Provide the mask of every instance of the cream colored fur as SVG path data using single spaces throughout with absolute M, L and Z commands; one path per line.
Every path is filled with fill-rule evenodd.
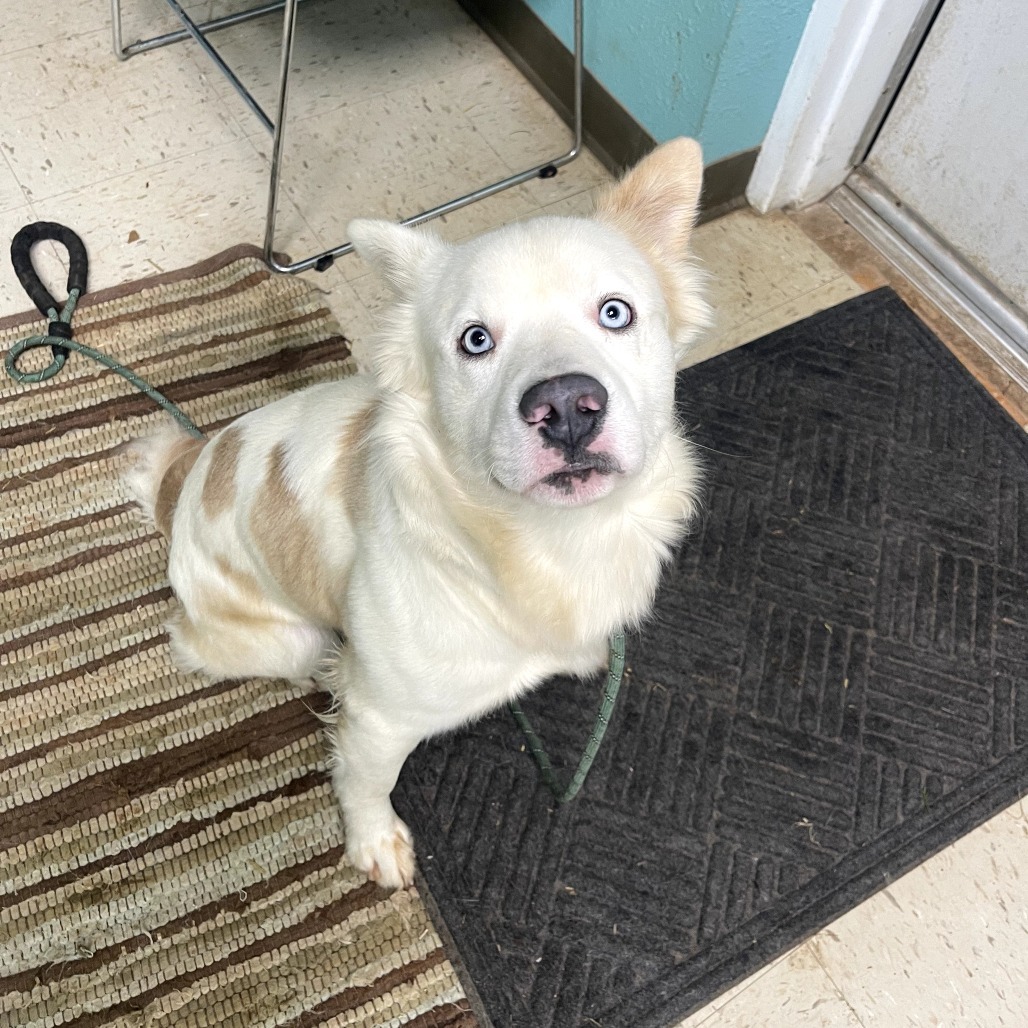
M 320 677 L 339 705 L 333 744 L 333 782 L 343 811 L 349 858 L 383 886 L 410 884 L 415 866 L 410 834 L 388 800 L 403 762 L 420 740 L 467 723 L 557 673 L 586 674 L 603 665 L 607 635 L 647 617 L 662 568 L 695 509 L 698 473 L 692 449 L 679 433 L 673 410 L 674 367 L 707 315 L 687 249 L 703 169 L 698 145 L 683 139 L 657 149 L 607 195 L 594 219 L 540 218 L 451 247 L 432 235 L 376 221 L 350 226 L 358 252 L 381 274 L 396 296 L 373 349 L 374 373 L 311 388 L 242 417 L 198 453 L 176 497 L 160 481 L 186 445 L 175 430 L 137 444 L 133 491 L 151 517 L 160 494 L 171 518 L 169 576 L 181 609 L 170 628 L 175 658 L 184 668 L 215 676 Z M 565 459 L 519 411 L 519 399 L 537 382 L 569 374 L 591 375 L 609 394 L 601 432 L 589 445 L 612 465 L 556 486 L 541 477 Z M 489 353 L 470 357 L 458 344 L 469 323 L 487 327 L 496 345 Z M 621 331 L 602 327 L 598 311 L 614 296 L 634 311 L 633 323 Z

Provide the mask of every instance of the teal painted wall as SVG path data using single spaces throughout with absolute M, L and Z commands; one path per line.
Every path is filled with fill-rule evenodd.
M 703 143 L 706 163 L 761 145 L 814 0 L 584 0 L 585 64 L 592 74 L 659 142 L 684 134 L 696 137 Z M 573 36 L 572 0 L 527 0 L 528 4 L 570 50 Z

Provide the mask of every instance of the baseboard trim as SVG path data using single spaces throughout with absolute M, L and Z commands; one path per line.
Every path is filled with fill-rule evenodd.
M 759 154 L 758 147 L 723 158 L 705 167 L 703 186 L 700 203 L 700 222 L 712 220 L 746 205 L 746 189 Z
M 567 123 L 572 125 L 573 56 L 543 21 L 521 0 L 458 0 L 458 2 Z M 586 69 L 583 78 L 583 120 L 585 140 L 592 153 L 614 174 L 620 174 L 657 146 L 656 140 Z M 745 204 L 745 189 L 759 151 L 754 148 L 718 161 L 705 168 L 700 221 L 710 220 Z

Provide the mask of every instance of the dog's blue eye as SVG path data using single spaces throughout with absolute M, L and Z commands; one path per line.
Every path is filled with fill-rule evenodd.
M 631 308 L 625 301 L 618 299 L 607 299 L 599 308 L 599 322 L 602 327 L 614 330 L 626 328 L 633 321 L 633 313 Z
M 494 341 L 487 329 L 480 325 L 472 325 L 463 332 L 460 341 L 461 348 L 469 355 L 476 356 L 483 354 L 493 349 L 495 345 Z

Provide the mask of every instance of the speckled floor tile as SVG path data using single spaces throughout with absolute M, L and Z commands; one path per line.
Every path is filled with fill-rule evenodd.
M 539 213 L 550 216 L 587 217 L 594 211 L 598 197 L 602 194 L 608 183 L 604 183 L 594 187 L 565 197 L 547 204 L 540 209 Z
M 27 203 L 27 199 L 14 173 L 3 156 L 3 144 L 0 140 L 0 212 L 23 206 Z
M 681 1023 L 676 1028 L 772 1028 L 865 1028 L 842 993 L 827 975 L 811 948 L 807 945 L 799 947 L 708 1007 L 702 1009 Z
M 241 135 L 238 126 L 222 102 L 199 84 L 196 64 L 179 48 L 171 47 L 121 62 L 114 59 L 106 33 L 96 33 L 16 52 L 0 62 L 0 92 L 11 112 L 4 117 L 3 148 L 6 159 L 31 200 L 41 200 L 82 186 L 204 150 Z
M 86 242 L 90 259 L 90 289 L 96 289 L 187 265 L 238 243 L 262 244 L 267 182 L 264 163 L 245 138 L 218 147 L 56 196 L 34 205 L 41 218 L 70 225 Z M 296 252 L 316 250 L 319 242 L 294 207 L 284 198 L 282 205 L 282 249 L 295 248 Z
M 1028 849 L 1028 806 L 1017 803 L 837 921 L 810 943 L 825 969 L 867 1028 L 921 1028 L 932 1025 L 966 1028 L 1019 1028 L 1025 1024 L 1024 1004 L 1028 996 L 1028 965 L 1024 956 L 1028 943 L 1028 877 L 1023 856 Z
M 458 72 L 484 60 L 495 62 L 499 52 L 457 4 L 443 0 L 346 0 L 309 0 L 298 7 L 288 108 L 290 122 L 327 114 L 337 108 Z M 272 118 L 277 95 L 283 18 L 277 13 L 220 31 L 215 40 L 220 53 Z M 212 89 L 232 104 L 245 131 L 255 136 L 264 131 L 221 74 L 203 69 Z
M 490 62 L 477 65 L 461 72 L 454 82 L 454 92 L 458 106 L 510 167 L 528 165 L 556 155 L 569 148 L 569 132 L 566 126 L 517 70 L 507 65 Z
M 732 298 L 731 319 L 737 323 L 747 320 L 798 295 L 821 286 L 843 274 L 842 269 L 785 215 L 778 213 L 762 216 L 748 209 L 743 209 L 699 227 L 694 236 L 694 247 L 697 253 L 717 274 L 717 288 L 725 300 Z
M 8 0 L 3 6 L 3 30 L 0 34 L 0 56 L 5 57 L 18 51 L 94 33 L 105 32 L 110 39 L 110 5 L 99 0 L 74 5 L 73 9 L 57 0 L 41 3 L 19 3 Z
M 493 61 L 468 68 L 451 81 L 450 90 L 454 100 L 478 131 L 505 163 L 510 172 L 518 172 L 560 157 L 572 147 L 573 133 L 517 70 L 506 64 Z M 584 191 L 609 181 L 609 173 L 591 153 L 584 151 L 571 163 L 563 167 L 554 179 L 530 180 L 525 186 L 541 206 Z
M 725 308 L 718 303 L 718 291 L 716 277 L 712 287 L 716 324 L 698 341 L 685 365 L 690 365 L 757 339 L 860 294 L 863 290 L 846 276 L 839 276 L 824 284 L 803 292 L 738 324 L 726 323 L 719 318 Z
M 459 242 L 509 223 L 541 213 L 537 203 L 523 184 L 500 192 L 426 223 L 445 240 Z
M 282 172 L 284 189 L 327 245 L 336 245 L 346 240 L 346 225 L 355 217 L 405 218 L 505 177 L 508 169 L 452 102 L 445 84 L 428 82 L 340 108 L 328 116 L 301 120 L 290 127 L 289 150 Z M 530 214 L 537 205 L 526 187 L 497 197 L 491 206 L 494 224 Z M 468 233 L 486 227 L 491 208 L 484 205 L 462 217 L 454 215 L 453 224 L 461 220 Z M 259 150 L 266 155 L 271 151 L 269 138 L 253 139 Z
M 746 208 L 700 226 L 694 233 L 693 248 L 700 266 L 708 276 L 708 298 L 714 310 L 714 323 L 695 348 L 689 363 L 703 360 L 840 302 L 863 291 L 840 267 L 785 215 L 775 214 L 763 217 Z
M 182 23 L 164 0 L 121 0 L 121 17 L 123 45 L 127 46 L 139 40 L 147 39 L 182 28 Z M 198 23 L 208 20 L 212 15 L 214 5 L 213 0 L 177 0 L 181 7 Z M 104 15 L 103 23 L 110 32 L 110 3 L 98 3 L 94 0 L 97 6 L 101 7 Z M 253 5 L 245 2 L 238 4 L 237 9 L 241 10 Z

